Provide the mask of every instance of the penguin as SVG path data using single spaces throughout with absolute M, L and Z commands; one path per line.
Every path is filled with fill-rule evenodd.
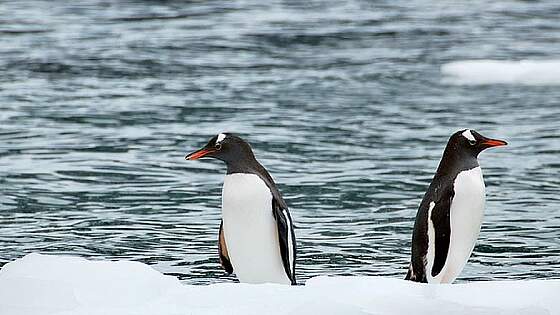
M 241 283 L 275 283 L 296 285 L 295 271 L 296 249 L 296 239 L 292 219 L 286 203 L 268 171 L 257 161 L 249 144 L 241 138 L 231 133 L 220 133 L 212 138 L 204 147 L 186 156 L 185 160 L 196 160 L 203 157 L 213 158 L 225 162 L 227 168 L 222 191 L 222 220 L 220 224 L 218 240 L 218 247 L 220 262 L 222 266 L 228 274 L 234 272 Z
M 481 227 L 485 205 L 485 186 L 481 169 L 477 159 L 479 153 L 488 148 L 507 145 L 506 141 L 487 138 L 473 130 L 465 129 L 455 133 L 450 137 L 435 175 L 419 206 L 413 232 L 411 262 L 405 279 L 418 282 L 431 283 L 452 283 L 462 271 L 472 252 Z

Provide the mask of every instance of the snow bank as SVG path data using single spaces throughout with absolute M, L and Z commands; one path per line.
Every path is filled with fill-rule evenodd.
M 463 85 L 507 84 L 536 85 L 560 85 L 560 60 L 533 60 L 509 61 L 487 60 L 469 60 L 467 61 L 458 61 L 445 64 L 441 67 L 441 71 L 444 77 L 444 83 Z
M 4 266 L 0 272 L 0 314 L 12 315 L 33 314 L 81 315 L 108 314 L 128 315 L 155 314 L 161 315 L 192 314 L 407 314 L 560 314 L 560 280 L 505 281 L 485 282 L 451 285 L 424 285 L 397 279 L 377 277 L 319 277 L 311 279 L 303 286 L 294 287 L 274 284 L 256 285 L 228 283 L 203 286 L 182 285 L 177 279 L 163 275 L 146 265 L 134 262 L 109 262 L 89 261 L 80 258 L 49 256 L 31 254 Z

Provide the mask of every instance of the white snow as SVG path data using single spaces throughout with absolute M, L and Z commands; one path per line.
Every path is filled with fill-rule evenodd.
M 305 286 L 290 286 L 274 284 L 262 284 L 256 285 L 229 283 L 209 285 L 183 285 L 173 277 L 163 275 L 146 265 L 135 262 L 88 261 L 81 258 L 31 254 L 5 265 L 0 272 L 0 315 L 51 315 L 130 315 L 229 314 L 454 314 L 560 314 L 560 280 L 495 281 L 448 285 L 429 285 L 382 277 L 318 277 L 308 280 Z
M 560 85 L 560 59 L 555 60 L 529 60 L 511 61 L 489 60 L 474 60 L 456 61 L 442 65 L 441 72 L 444 76 L 443 83 L 463 85 L 513 84 L 524 85 Z

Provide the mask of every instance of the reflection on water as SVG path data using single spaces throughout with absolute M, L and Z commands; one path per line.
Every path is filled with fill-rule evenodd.
M 31 252 L 78 255 L 103 259 L 130 259 L 146 262 L 191 284 L 231 280 L 219 267 L 216 242 L 220 213 L 220 193 L 225 167 L 216 161 L 186 162 L 183 155 L 205 143 L 209 137 L 221 131 L 235 131 L 251 142 L 259 159 L 270 170 L 290 206 L 297 227 L 299 281 L 318 274 L 404 276 L 409 257 L 411 231 L 417 207 L 432 176 L 449 134 L 463 127 L 472 127 L 489 136 L 506 139 L 511 145 L 482 153 L 481 160 L 487 186 L 487 211 L 479 243 L 460 280 L 560 278 L 559 218 L 560 90 L 552 86 L 450 86 L 441 80 L 440 65 L 454 60 L 547 58 L 560 55 L 560 47 L 552 38 L 560 38 L 559 4 L 551 0 L 537 3 L 499 1 L 491 4 L 481 1 L 445 3 L 416 0 L 372 4 L 360 1 L 290 2 L 124 2 L 115 3 L 90 1 L 88 5 L 73 5 L 65 1 L 43 2 L 3 2 L 0 7 L 0 247 L 1 264 Z

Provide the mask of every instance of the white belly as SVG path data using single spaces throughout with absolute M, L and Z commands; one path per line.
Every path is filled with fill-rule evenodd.
M 454 188 L 455 194 L 451 205 L 450 214 L 450 244 L 446 261 L 442 271 L 437 276 L 432 278 L 430 273 L 428 281 L 438 283 L 452 283 L 463 269 L 471 254 L 479 234 L 482 222 L 485 205 L 485 188 L 481 168 L 477 167 L 470 170 L 459 173 L 455 181 Z
M 272 207 L 272 195 L 268 187 L 257 175 L 237 173 L 226 175 L 222 193 L 222 213 L 224 234 L 227 248 L 234 271 L 240 281 L 246 283 L 281 283 L 290 284 L 290 280 L 285 273 L 281 258 L 276 221 L 273 216 Z

